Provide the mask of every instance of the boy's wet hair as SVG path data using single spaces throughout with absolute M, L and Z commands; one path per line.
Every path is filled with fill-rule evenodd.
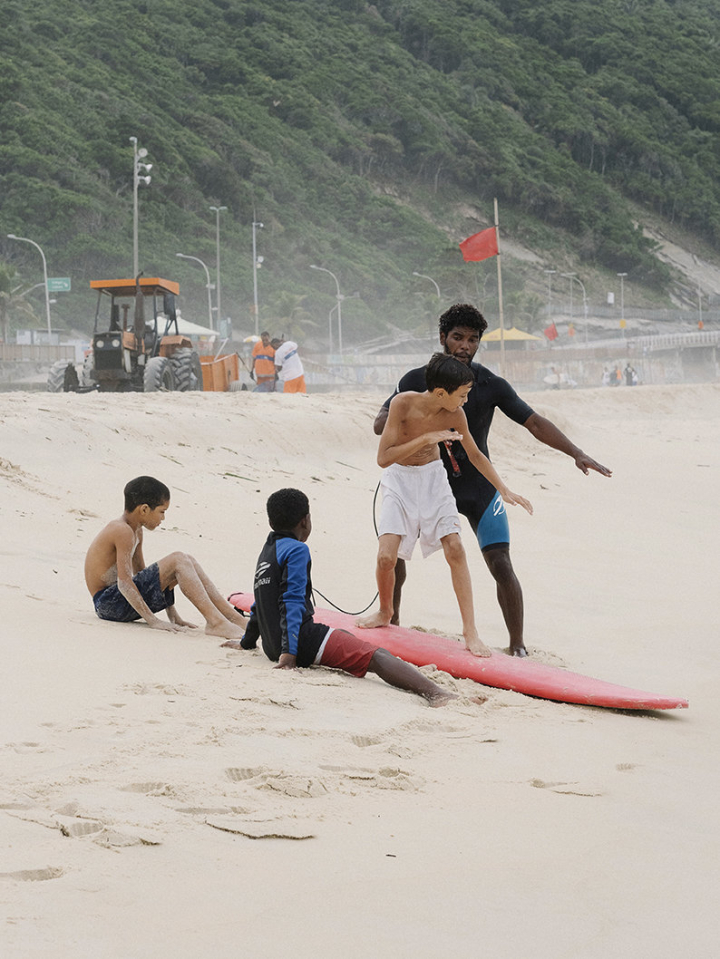
M 266 506 L 269 523 L 272 529 L 277 532 L 286 532 L 294 530 L 297 526 L 310 512 L 309 501 L 306 495 L 302 491 L 292 488 L 285 488 L 275 492 L 268 498 Z
M 439 317 L 439 333 L 446 336 L 453 329 L 459 327 L 465 327 L 478 331 L 480 338 L 487 329 L 487 321 L 477 308 L 469 304 L 454 304 Z
M 449 354 L 441 353 L 435 353 L 427 365 L 425 372 L 426 387 L 430 391 L 441 388 L 451 393 L 464 385 L 474 383 L 474 376 L 470 367 Z
M 125 510 L 132 513 L 138 506 L 147 505 L 150 509 L 154 509 L 161 505 L 170 501 L 170 490 L 165 484 L 151 476 L 140 476 L 127 483 L 124 489 Z

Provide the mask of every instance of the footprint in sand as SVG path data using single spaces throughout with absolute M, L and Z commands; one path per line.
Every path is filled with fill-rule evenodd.
M 381 737 L 377 736 L 373 736 L 353 735 L 351 738 L 351 742 L 355 745 L 362 748 L 375 745 L 379 745 L 382 741 Z
M 227 768 L 225 771 L 226 776 L 232 781 L 236 782 L 249 780 L 268 772 L 266 767 L 261 766 L 259 767 L 233 768 Z
M 559 787 L 572 787 L 578 785 L 577 783 L 555 782 L 548 782 L 538 779 L 532 779 L 529 784 L 535 788 L 548 789 L 558 794 L 565 795 L 574 795 L 584 797 L 600 797 L 604 793 L 593 791 L 586 789 L 562 788 Z
M 372 769 L 364 767 L 321 765 L 320 769 L 337 774 L 338 780 L 338 789 L 343 792 L 343 786 L 350 786 L 352 791 L 357 784 L 375 788 L 417 792 L 421 790 L 423 783 L 420 779 L 397 767 L 386 766 L 379 769 Z
M 80 838 L 101 832 L 105 827 L 104 823 L 99 821 L 85 820 L 77 820 L 70 823 L 58 822 L 62 835 L 72 838 Z
M 121 787 L 121 791 L 134 792 L 150 795 L 159 796 L 173 796 L 173 789 L 169 784 L 161 782 L 147 782 L 145 783 L 134 783 Z

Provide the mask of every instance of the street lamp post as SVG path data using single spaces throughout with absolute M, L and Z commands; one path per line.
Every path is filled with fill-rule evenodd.
M 552 320 L 552 276 L 558 272 L 555 270 L 551 270 L 547 269 L 543 271 L 547 275 L 548 281 L 548 321 L 551 322 Z
M 417 271 L 413 271 L 412 275 L 426 279 L 433 283 L 435 287 L 438 300 L 441 298 L 440 290 L 438 285 L 436 281 L 431 277 L 421 273 Z
M 184 259 L 196 261 L 202 266 L 205 271 L 206 277 L 206 283 L 208 306 L 209 327 L 212 331 L 214 328 L 212 312 L 212 298 L 211 294 L 212 286 L 210 279 L 209 270 L 206 264 L 198 257 L 189 255 L 185 255 L 181 253 L 177 253 L 176 256 Z
M 624 333 L 626 326 L 625 328 L 624 305 L 624 279 L 628 274 L 625 272 L 621 273 L 617 273 L 617 275 L 620 279 L 621 308 L 621 326 Z
M 438 302 L 440 301 L 441 297 L 439 286 L 435 280 L 431 277 L 427 275 L 421 273 L 417 271 L 413 271 L 412 275 L 429 280 L 435 286 Z M 432 342 L 433 330 L 432 319 L 430 325 L 430 338 Z
M 42 258 L 43 266 L 44 283 L 45 291 L 46 313 L 48 336 L 48 345 L 51 345 L 52 335 L 50 305 L 50 301 L 48 285 L 47 264 L 45 255 L 39 244 L 32 240 L 27 238 L 17 236 L 13 234 L 7 234 L 8 238 L 29 243 L 38 249 Z
M 221 284 L 220 261 L 220 212 L 227 210 L 227 206 L 210 206 L 209 208 L 216 213 L 216 301 L 218 330 L 220 330 L 220 324 L 222 319 L 221 304 Z
M 583 312 L 584 322 L 585 344 L 587 347 L 588 343 L 588 308 L 586 290 L 583 282 L 579 279 L 575 273 L 563 273 L 562 276 L 571 279 L 571 320 L 572 318 L 572 284 L 573 280 L 578 283 L 581 287 L 583 299 Z
M 311 269 L 322 271 L 327 273 L 333 277 L 336 285 L 336 293 L 338 320 L 338 351 L 341 357 L 343 353 L 342 334 L 341 303 L 344 298 L 340 291 L 339 281 L 333 272 L 327 269 L 316 265 L 311 265 Z
M 560 275 L 565 278 L 570 278 L 570 322 L 572 325 L 574 319 L 573 306 L 573 285 L 572 280 L 578 276 L 574 273 L 561 273 Z
M 329 354 L 333 353 L 332 346 L 333 338 L 332 329 L 333 315 L 338 309 L 339 302 L 335 302 L 337 303 L 330 309 L 328 316 L 329 332 Z
M 133 144 L 134 155 L 133 160 L 133 276 L 137 277 L 139 270 L 139 255 L 138 232 L 139 217 L 138 206 L 138 190 L 140 183 L 149 185 L 151 181 L 150 175 L 141 175 L 139 170 L 143 169 L 148 173 L 152 168 L 152 164 L 143 162 L 148 152 L 145 148 L 138 149 L 136 136 L 132 136 L 128 138 Z
M 257 256 L 256 243 L 256 229 L 265 227 L 262 222 L 253 221 L 252 226 L 253 282 L 254 298 L 255 324 L 255 336 L 259 335 L 259 307 L 258 298 L 257 271 L 263 262 L 263 258 Z

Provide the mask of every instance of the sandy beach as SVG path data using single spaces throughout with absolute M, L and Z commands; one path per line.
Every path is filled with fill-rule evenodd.
M 527 393 L 527 400 L 615 474 L 583 476 L 570 462 L 497 413 L 490 440 L 492 459 L 512 488 L 533 500 L 535 515 L 511 511 L 512 555 L 526 598 L 526 643 L 537 660 L 628 686 L 688 698 L 689 710 L 635 713 L 555 703 L 491 688 L 482 707 L 469 701 L 476 684 L 434 673 L 462 696 L 441 710 L 372 678 L 361 680 L 323 669 L 276 672 L 262 653 L 229 651 L 201 632 L 176 635 L 97 620 L 83 580 L 84 551 L 104 523 L 122 513 L 122 487 L 134 475 L 154 474 L 172 489 L 166 524 L 145 537 L 146 561 L 179 549 L 194 554 L 224 594 L 251 587 L 255 560 L 267 533 L 264 500 L 281 486 L 298 486 L 311 497 L 314 586 L 342 608 L 360 611 L 375 594 L 372 499 L 379 476 L 372 420 L 385 395 L 125 394 L 0 393 L 1 574 L 0 823 L 0 952 L 4 959 L 190 959 L 198 957 L 432 959 L 466 955 L 497 959 L 603 959 L 717 957 L 720 845 L 718 823 L 718 536 L 720 526 L 720 385 L 707 385 Z M 416 551 L 405 591 L 402 623 L 458 637 L 461 622 L 442 555 L 423 561 Z M 492 581 L 466 523 L 464 529 L 480 636 L 496 650 L 508 643 Z M 178 594 L 181 616 L 201 623 L 194 609 Z

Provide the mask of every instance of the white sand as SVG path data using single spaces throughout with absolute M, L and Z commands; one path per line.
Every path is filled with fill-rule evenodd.
M 590 453 L 616 471 L 612 480 L 580 474 L 568 458 L 546 449 L 499 414 L 490 443 L 495 462 L 513 487 L 534 501 L 535 517 L 512 511 L 513 557 L 525 592 L 528 645 L 539 659 L 617 683 L 690 699 L 687 712 L 635 714 L 550 703 L 492 689 L 484 707 L 461 703 L 437 710 L 372 678 L 360 681 L 324 670 L 275 672 L 261 652 L 233 653 L 202 634 L 178 636 L 96 620 L 81 576 L 85 549 L 102 524 L 121 513 L 123 484 L 145 472 L 168 482 L 173 497 L 165 527 L 145 537 L 148 562 L 176 549 L 194 553 L 224 592 L 251 587 L 255 559 L 266 534 L 264 499 L 279 486 L 298 485 L 312 498 L 314 585 L 342 607 L 359 610 L 373 596 L 374 537 L 370 504 L 378 475 L 371 421 L 382 397 L 215 395 L 0 394 L 2 558 L 0 749 L 0 954 L 6 959 L 139 959 L 367 957 L 587 959 L 718 956 L 718 555 L 720 468 L 720 387 L 709 385 L 539 394 L 529 398 Z M 404 608 L 404 623 L 457 635 L 460 624 L 444 561 L 440 555 L 411 563 Z M 480 634 L 495 648 L 507 644 L 492 581 L 468 532 Z M 181 615 L 200 621 L 182 598 Z

